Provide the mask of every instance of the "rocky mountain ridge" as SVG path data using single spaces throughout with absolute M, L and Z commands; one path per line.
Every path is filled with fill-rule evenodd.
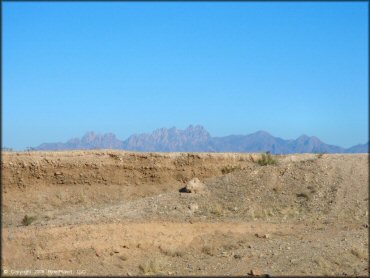
M 77 138 L 73 138 L 65 143 L 44 143 L 34 148 L 36 150 L 61 150 L 94 149 L 116 149 L 136 151 L 157 152 L 262 152 L 269 151 L 274 154 L 307 153 L 369 153 L 369 143 L 360 144 L 347 149 L 337 146 L 327 144 L 323 142 L 318 138 L 314 136 L 303 135 L 293 140 L 286 140 L 272 135 L 264 131 L 260 131 L 247 135 L 232 135 L 221 137 L 212 137 L 206 129 L 200 125 L 191 125 L 184 130 L 181 130 L 174 127 L 170 128 L 161 128 L 156 130 L 149 134 L 136 134 L 132 135 L 123 141 L 119 139 L 112 133 L 103 134 L 97 134 L 93 132 L 86 133 L 81 139 Z

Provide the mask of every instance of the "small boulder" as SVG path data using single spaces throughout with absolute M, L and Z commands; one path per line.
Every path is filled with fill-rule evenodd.
M 253 269 L 249 271 L 251 272 L 247 273 L 252 276 L 260 276 L 261 274 L 259 270 Z
M 184 188 L 180 189 L 180 192 L 189 193 L 201 193 L 205 191 L 205 186 L 198 178 L 194 178 L 188 182 Z

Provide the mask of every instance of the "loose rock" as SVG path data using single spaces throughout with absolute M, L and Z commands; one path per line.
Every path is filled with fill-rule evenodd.
M 202 193 L 204 192 L 206 188 L 204 184 L 197 178 L 192 178 L 194 179 L 190 180 L 184 188 L 180 189 L 180 192 L 189 193 Z

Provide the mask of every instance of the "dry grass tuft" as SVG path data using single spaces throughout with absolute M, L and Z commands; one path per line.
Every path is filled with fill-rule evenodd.
M 217 216 L 223 216 L 224 214 L 224 209 L 222 205 L 221 204 L 217 204 L 213 206 L 210 209 L 210 213 L 211 213 Z
M 163 269 L 163 267 L 161 263 L 157 260 L 149 260 L 144 263 L 139 265 L 139 268 L 142 273 L 146 275 L 156 274 L 161 273 L 161 272 Z
M 202 250 L 202 254 L 203 253 L 210 256 L 214 256 L 214 253 L 211 247 L 207 245 L 205 245 L 204 247 L 203 245 L 201 252 Z
M 241 170 L 241 167 L 239 166 L 234 166 L 228 165 L 224 167 L 221 170 L 222 174 L 227 174 L 233 172 L 237 170 Z
M 164 247 L 160 246 L 159 248 L 161 253 L 163 253 L 165 255 L 172 257 L 180 257 L 184 256 L 185 252 L 184 251 L 172 246 L 166 247 Z
M 251 155 L 249 155 L 249 158 L 251 162 L 255 163 L 256 162 L 253 156 Z

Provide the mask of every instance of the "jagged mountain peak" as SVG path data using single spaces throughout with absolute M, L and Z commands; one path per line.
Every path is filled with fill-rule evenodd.
M 95 132 L 91 131 L 88 132 L 87 131 L 83 137 L 82 137 L 81 141 L 86 142 L 90 142 L 94 140 L 97 136 L 97 134 Z
M 146 134 L 139 134 L 131 136 L 123 142 L 125 149 L 129 150 L 152 151 L 201 151 L 206 148 L 208 150 L 207 144 L 210 138 L 210 134 L 206 131 L 204 127 L 198 125 L 193 127 L 192 125 L 183 130 L 175 128 L 177 127 L 155 129 L 152 133 Z
M 196 125 L 196 126 L 191 125 L 185 129 L 185 133 L 193 138 L 204 139 L 208 139 L 211 137 L 209 133 L 204 127 L 200 125 Z

